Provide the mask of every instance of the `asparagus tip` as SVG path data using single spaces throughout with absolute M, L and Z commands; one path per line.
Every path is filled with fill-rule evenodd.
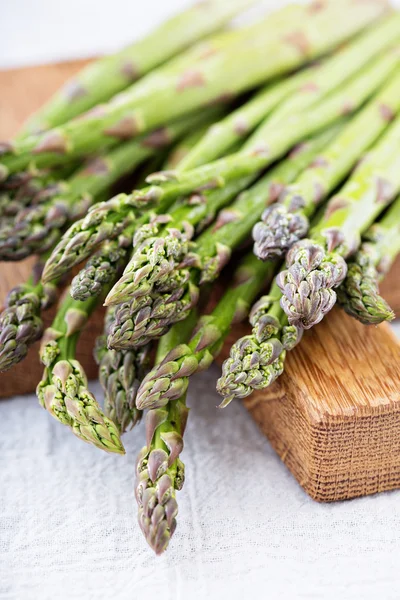
M 307 217 L 300 213 L 291 213 L 283 204 L 276 204 L 267 208 L 263 213 L 260 221 L 253 227 L 254 252 L 257 257 L 264 261 L 283 256 L 287 250 L 306 235 L 309 227 L 309 223 Z
M 276 281 L 282 292 L 281 305 L 287 316 L 290 324 L 305 329 L 309 329 L 321 321 L 326 314 L 331 310 L 336 302 L 337 296 L 333 288 L 338 287 L 345 278 L 347 271 L 347 265 L 341 255 L 336 252 L 326 252 L 324 248 L 310 239 L 306 239 L 299 242 L 290 249 L 287 258 L 287 269 L 279 273 Z

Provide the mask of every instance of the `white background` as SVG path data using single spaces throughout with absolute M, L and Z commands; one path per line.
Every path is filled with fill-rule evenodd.
M 177 532 L 167 554 L 156 559 L 144 543 L 135 520 L 136 507 L 133 495 L 134 459 L 144 440 L 142 425 L 126 438 L 127 457 L 108 456 L 76 439 L 38 407 L 34 396 L 0 402 L 0 600 L 116 599 L 171 600 L 235 600 L 255 596 L 263 600 L 329 599 L 398 600 L 400 596 L 400 493 L 396 492 L 334 505 L 318 505 L 310 500 L 290 475 L 240 404 L 232 404 L 224 413 L 215 410 L 218 399 L 214 391 L 217 368 L 194 379 L 189 399 L 192 408 L 183 457 L 187 467 L 187 480 L 178 500 L 180 507 Z M 116 48 L 143 33 L 168 14 L 188 3 L 181 0 L 115 0 L 109 2 L 90 0 L 0 0 L 0 67 L 8 67 L 90 55 Z
M 170 15 L 191 4 L 195 0 L 13 0 L 0 0 L 0 32 L 0 68 L 66 59 L 88 57 L 115 50 L 147 32 Z M 273 8 L 280 4 L 279 0 L 259 0 L 265 8 Z M 286 0 L 280 3 L 285 4 Z

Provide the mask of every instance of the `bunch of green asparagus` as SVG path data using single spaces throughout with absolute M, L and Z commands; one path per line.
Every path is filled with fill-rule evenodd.
M 36 390 L 41 405 L 79 438 L 107 452 L 125 453 L 121 437 L 144 418 L 147 442 L 136 461 L 136 491 L 140 528 L 157 555 L 165 550 L 176 527 L 177 494 L 184 482 L 184 466 L 180 458 L 188 412 L 186 397 L 191 376 L 211 366 L 233 325 L 249 316 L 251 333 L 233 343 L 217 384 L 222 406 L 269 386 L 283 373 L 286 354 L 300 342 L 303 331 L 320 322 L 336 303 L 365 325 L 393 319 L 393 312 L 379 293 L 379 284 L 400 251 L 400 17 L 383 0 L 312 0 L 307 4 L 291 4 L 242 28 L 229 26 L 231 19 L 254 2 L 250 0 L 212 0 L 190 8 L 121 52 L 93 63 L 67 84 L 29 120 L 14 140 L 0 144 L 0 259 L 10 262 L 37 255 L 37 262 L 29 279 L 10 291 L 0 318 L 0 369 L 4 372 L 23 359 L 32 344 L 41 338 L 40 358 L 45 370 Z M 107 306 L 103 332 L 94 349 L 105 400 L 103 409 L 89 390 L 86 375 L 76 356 L 76 347 L 87 320 L 103 304 Z M 52 326 L 44 330 L 42 312 L 56 302 L 62 294 Z M 208 301 L 212 285 L 221 276 L 227 289 L 223 297 L 213 293 L 212 309 Z M 135 188 L 113 195 L 114 186 L 129 174 Z

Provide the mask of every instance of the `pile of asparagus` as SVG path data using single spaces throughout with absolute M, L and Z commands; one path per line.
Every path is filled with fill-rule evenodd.
M 65 85 L 26 125 L 14 140 L 0 144 L 0 259 L 14 262 L 35 254 L 38 260 L 29 279 L 10 292 L 0 319 L 0 368 L 5 371 L 23 359 L 34 342 L 41 338 L 40 357 L 45 369 L 36 391 L 42 407 L 84 441 L 109 452 L 124 453 L 121 436 L 141 420 L 145 410 L 146 443 L 136 462 L 136 492 L 141 530 L 156 553 L 164 552 L 175 529 L 177 511 L 176 492 L 184 484 L 184 466 L 180 458 L 188 412 L 185 399 L 191 375 L 211 366 L 232 326 L 249 315 L 252 332 L 234 343 L 217 384 L 222 406 L 271 385 L 283 373 L 286 354 L 300 342 L 303 331 L 319 323 L 337 302 L 351 315 L 367 325 L 394 318 L 391 309 L 379 294 L 379 283 L 400 251 L 400 17 L 381 0 L 314 0 L 307 4 L 289 5 L 242 28 L 227 26 L 231 19 L 250 4 L 252 0 L 210 0 L 180 14 L 122 52 L 94 63 Z M 107 308 L 103 332 L 94 349 L 105 399 L 104 410 L 89 390 L 84 370 L 75 357 L 76 347 L 87 319 L 103 303 Z M 227 290 L 210 311 L 206 309 L 211 287 L 229 262 L 234 272 Z M 65 287 L 52 327 L 43 331 L 42 312 L 54 304 Z M 136 189 L 110 197 L 112 186 L 129 173 Z

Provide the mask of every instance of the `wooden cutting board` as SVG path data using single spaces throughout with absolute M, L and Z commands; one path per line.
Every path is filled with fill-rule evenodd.
M 305 490 L 317 501 L 331 501 L 345 499 L 400 487 L 400 345 L 386 324 L 376 327 L 364 327 L 336 308 L 320 325 L 306 333 L 300 346 L 288 355 L 285 374 L 267 391 L 256 393 L 245 401 L 245 405 L 282 459 Z M 87 61 L 65 63 L 0 72 L 0 139 L 9 138 L 16 132 L 25 118 L 45 101 L 62 82 Z M 42 368 L 38 361 L 36 344 L 25 361 L 1 376 L 0 397 L 32 392 L 40 378 Z M 102 329 L 102 316 L 99 312 L 89 323 L 80 342 L 78 357 L 90 378 L 96 378 L 96 369 L 92 356 L 93 341 Z M 27 276 L 32 260 L 19 263 L 0 263 L 0 305 L 9 290 Z M 383 294 L 400 316 L 400 261 L 398 261 L 383 286 Z M 246 332 L 246 326 L 237 326 L 218 360 L 226 358 L 231 343 Z M 45 316 L 47 324 L 51 322 L 54 310 Z

